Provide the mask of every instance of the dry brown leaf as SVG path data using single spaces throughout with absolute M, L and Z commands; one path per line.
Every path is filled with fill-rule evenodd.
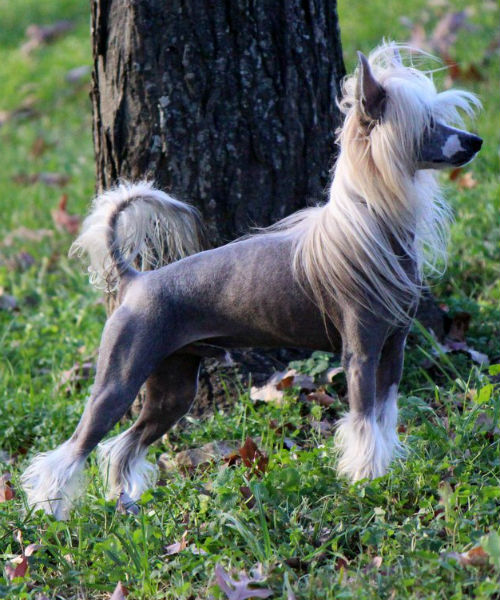
M 37 100 L 34 95 L 26 98 L 18 108 L 11 110 L 4 110 L 0 111 L 0 126 L 11 120 L 31 118 L 38 115 L 38 111 L 35 110 L 34 106 Z
M 469 171 L 462 176 L 458 179 L 457 184 L 459 188 L 464 189 L 471 189 L 475 188 L 478 184 L 478 181 L 474 179 L 473 174 Z
M 248 436 L 243 446 L 238 451 L 244 465 L 248 468 L 254 469 L 256 473 L 260 474 L 265 472 L 267 469 L 269 459 L 264 453 L 259 450 L 255 442 Z
M 215 568 L 215 578 L 220 589 L 226 596 L 227 600 L 245 600 L 251 598 L 269 598 L 273 593 L 269 588 L 250 587 L 263 582 L 265 578 L 262 574 L 260 566 L 252 570 L 250 578 L 244 570 L 236 574 L 236 578 L 225 571 L 221 565 L 217 564 Z
M 240 492 L 243 496 L 245 505 L 250 509 L 254 507 L 256 503 L 255 499 L 251 490 L 248 486 L 241 486 L 240 488 Z
M 38 230 L 30 229 L 22 226 L 14 230 L 9 233 L 4 237 L 2 245 L 5 247 L 12 246 L 15 240 L 18 239 L 22 241 L 29 241 L 38 242 L 42 240 L 47 237 L 51 237 L 55 234 L 52 230 L 46 229 L 36 229 Z
M 10 581 L 18 577 L 24 577 L 28 569 L 28 562 L 26 556 L 21 555 L 16 557 L 9 562 L 5 565 L 5 569 L 7 576 Z
M 61 20 L 53 24 L 44 26 L 33 24 L 28 26 L 26 30 L 26 36 L 28 37 L 28 41 L 21 46 L 21 52 L 28 54 L 38 47 L 51 42 L 62 36 L 64 34 L 73 29 L 74 26 L 72 22 L 67 20 Z
M 129 592 L 128 591 L 126 587 L 120 582 L 119 581 L 115 589 L 109 599 L 110 600 L 123 600 L 127 597 Z
M 11 484 L 11 477 L 10 473 L 4 473 L 0 478 L 0 503 L 11 500 L 15 497 L 15 492 Z
M 263 386 L 258 387 L 252 386 L 250 393 L 251 400 L 268 402 L 272 401 L 281 402 L 284 397 L 284 391 L 293 387 L 297 387 L 302 390 L 311 391 L 316 388 L 313 378 L 308 375 L 298 373 L 294 368 L 290 370 L 278 372 L 274 373 Z
M 56 227 L 60 230 L 64 230 L 70 234 L 76 234 L 80 227 L 81 217 L 77 215 L 72 215 L 67 212 L 67 206 L 68 196 L 64 193 L 61 198 L 57 209 L 51 211 L 52 217 Z
M 96 366 L 93 361 L 86 361 L 82 363 L 75 363 L 70 369 L 63 371 L 59 383 L 59 388 L 66 386 L 65 391 L 67 393 L 71 393 L 75 389 L 80 389 L 83 384 L 81 383 L 92 379 L 95 374 Z
M 335 403 L 335 399 L 323 391 L 319 390 L 318 391 L 310 393 L 306 396 L 307 400 L 311 402 L 314 402 L 318 404 L 323 407 L 328 407 Z
M 31 156 L 35 158 L 42 156 L 45 152 L 53 146 L 53 144 L 49 144 L 43 137 L 39 136 L 34 140 L 31 146 L 30 151 Z
M 186 538 L 187 540 L 188 531 L 186 530 L 183 534 L 180 541 L 170 544 L 165 547 L 165 553 L 168 555 L 173 555 L 177 554 L 182 551 L 187 547 L 187 543 Z
M 178 468 L 183 471 L 191 472 L 198 468 L 202 468 L 208 466 L 215 461 L 225 459 L 229 455 L 237 450 L 237 443 L 229 441 L 214 441 L 206 444 L 199 448 L 190 449 L 179 452 L 175 457 L 175 462 Z M 169 455 L 162 456 L 160 459 L 164 465 L 170 464 Z M 168 468 L 163 470 L 169 470 Z
M 41 172 L 36 174 L 19 173 L 13 176 L 12 179 L 15 183 L 22 185 L 32 185 L 38 183 L 42 183 L 51 186 L 63 187 L 70 181 L 70 177 L 66 175 L 52 172 Z
M 458 561 L 461 566 L 483 566 L 488 564 L 488 555 L 485 551 L 481 546 L 476 546 L 465 552 L 459 553 L 455 552 L 447 553 L 445 556 L 448 558 L 452 558 Z
M 450 49 L 456 42 L 458 31 L 465 26 L 468 18 L 468 14 L 466 10 L 460 11 L 447 13 L 439 20 L 435 27 L 430 40 L 431 47 L 442 56 L 446 56 Z
M 449 172 L 449 178 L 452 182 L 453 181 L 457 180 L 459 176 L 463 169 L 462 167 L 458 167 L 453 169 Z M 442 307 L 445 305 L 439 305 Z
M 24 551 L 24 556 L 29 557 L 37 551 L 41 549 L 43 546 L 39 544 L 32 543 L 27 546 Z

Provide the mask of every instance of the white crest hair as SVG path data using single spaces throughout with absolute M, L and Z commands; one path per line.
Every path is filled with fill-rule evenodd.
M 333 173 L 328 202 L 324 205 L 303 210 L 283 220 L 267 230 L 272 234 L 291 236 L 294 241 L 294 269 L 298 280 L 309 287 L 316 302 L 324 313 L 328 313 L 327 299 L 331 297 L 348 302 L 357 302 L 369 310 L 374 310 L 370 299 L 375 298 L 395 322 L 406 322 L 420 294 L 422 276 L 425 271 L 439 273 L 445 262 L 450 211 L 442 196 L 435 171 L 416 170 L 416 159 L 419 145 L 433 118 L 448 123 L 461 123 L 459 108 L 470 116 L 480 103 L 472 93 L 452 90 L 437 93 L 431 74 L 403 64 L 400 52 L 412 56 L 419 51 L 392 43 L 384 43 L 370 54 L 369 61 L 374 76 L 384 88 L 387 96 L 384 117 L 368 131 L 361 121 L 355 92 L 358 73 L 348 76 L 343 83 L 343 96 L 338 106 L 346 119 L 337 133 L 340 152 Z M 417 278 L 409 277 L 399 259 L 405 255 L 414 261 L 418 269 Z M 394 241 L 401 250 L 394 252 Z
M 117 223 L 115 243 L 130 266 L 137 258 L 141 263 L 137 268 L 144 270 L 157 268 L 186 256 L 199 252 L 203 249 L 203 233 L 198 211 L 193 207 L 176 199 L 160 190 L 154 188 L 152 182 L 142 181 L 137 183 L 122 182 L 116 187 L 105 192 L 94 199 L 91 211 L 83 224 L 81 233 L 71 246 L 69 256 L 88 255 L 89 263 L 90 282 L 96 287 L 110 292 L 117 288 L 119 277 L 109 248 L 110 216 L 117 210 L 123 207 Z

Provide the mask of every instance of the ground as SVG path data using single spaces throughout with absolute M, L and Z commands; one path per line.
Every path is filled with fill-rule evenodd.
M 92 362 L 106 313 L 98 294 L 90 290 L 84 271 L 66 258 L 73 222 L 63 210 L 54 215 L 63 231 L 56 230 L 52 213 L 66 197 L 69 213 L 84 214 L 94 183 L 88 72 L 67 78 L 69 70 L 91 64 L 88 5 L 67 0 L 20 0 L 14 3 L 0 0 L 2 27 L 0 34 L 1 125 L 0 322 L 2 357 L 0 365 L 0 459 L 2 472 L 10 472 L 12 487 L 0 486 L 0 598 L 108 598 L 120 580 L 134 599 L 229 597 L 221 577 L 232 568 L 249 574 L 260 564 L 263 588 L 272 590 L 274 598 L 499 598 L 500 556 L 500 476 L 498 364 L 500 360 L 499 311 L 498 77 L 499 71 L 498 4 L 489 0 L 480 2 L 351 0 L 340 4 L 340 21 L 347 69 L 355 67 L 355 49 L 367 52 L 383 38 L 408 40 L 412 23 L 415 40 L 430 34 L 441 17 L 464 8 L 468 18 L 451 44 L 437 33 L 434 39 L 459 66 L 436 73 L 436 80 L 476 91 L 485 106 L 473 128 L 486 140 L 479 158 L 452 179 L 442 176 L 454 213 L 448 270 L 432 289 L 454 319 L 455 342 L 463 337 L 463 322 L 471 321 L 465 337 L 469 346 L 489 357 L 490 367 L 477 365 L 466 352 L 439 355 L 429 335 L 415 326 L 407 353 L 400 399 L 400 434 L 409 456 L 379 480 L 350 485 L 336 476 L 332 454 L 331 425 L 344 408 L 342 374 L 325 390 L 332 399 L 322 403 L 300 396 L 298 387 L 287 388 L 282 404 L 251 401 L 247 388 L 233 399 L 234 408 L 202 420 L 192 418 L 150 451 L 150 459 L 175 457 L 178 452 L 215 440 L 234 441 L 237 447 L 251 436 L 268 459 L 254 469 L 238 456 L 197 468 L 167 470 L 160 485 L 143 496 L 138 515 L 117 513 L 114 503 L 105 502 L 94 462 L 90 465 L 88 491 L 68 522 L 61 523 L 39 513 L 25 513 L 18 478 L 31 454 L 57 446 L 74 430 L 92 380 L 66 374 L 75 365 Z M 50 43 L 23 50 L 26 27 L 32 23 L 49 24 L 68 18 L 74 27 Z M 319 354 L 295 367 L 318 377 L 335 363 L 335 357 Z M 26 560 L 28 544 L 41 545 Z

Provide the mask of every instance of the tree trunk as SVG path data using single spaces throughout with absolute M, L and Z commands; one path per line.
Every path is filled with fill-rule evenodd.
M 321 201 L 335 153 L 334 135 L 341 118 L 335 103 L 344 71 L 335 2 L 328 0 L 218 0 L 214 2 L 162 0 L 92 0 L 92 22 L 94 65 L 92 94 L 98 191 L 115 184 L 119 178 L 153 178 L 159 187 L 195 204 L 202 212 L 214 246 L 247 232 L 251 226 L 266 226 L 309 203 Z
M 120 178 L 131 179 L 152 178 L 160 188 L 196 205 L 201 210 L 211 243 L 216 246 L 248 231 L 253 226 L 267 226 L 305 206 L 322 200 L 336 150 L 334 137 L 341 118 L 336 103 L 344 70 L 335 0 L 228 0 L 183 2 L 176 0 L 92 0 L 93 71 L 92 100 L 98 192 L 115 184 Z M 227 402 L 227 386 L 236 379 L 234 371 L 226 380 L 209 363 L 201 378 L 200 408 Z M 249 363 L 243 370 L 243 386 L 251 368 L 260 380 L 272 369 L 297 356 L 282 351 L 274 354 L 238 353 L 239 360 Z M 113 310 L 113 298 L 107 309 Z

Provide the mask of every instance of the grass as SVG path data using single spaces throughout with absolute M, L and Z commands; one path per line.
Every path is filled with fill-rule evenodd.
M 24 514 L 22 494 L 0 505 L 0 598 L 25 599 L 44 593 L 48 598 L 108 598 L 119 579 L 130 589 L 130 599 L 225 597 L 215 583 L 215 564 L 248 571 L 260 562 L 276 598 L 342 598 L 499 598 L 500 552 L 496 544 L 500 512 L 499 392 L 497 368 L 479 367 L 460 354 L 438 358 L 432 370 L 421 367 L 425 358 L 432 355 L 431 341 L 417 330 L 407 354 L 401 399 L 402 437 L 410 450 L 407 459 L 396 463 L 387 477 L 350 486 L 335 476 L 331 439 L 310 427 L 310 420 L 335 419 L 341 402 L 328 409 L 299 402 L 292 391 L 282 406 L 254 404 L 243 389 L 231 412 L 189 422 L 151 450 L 150 460 L 217 439 L 244 441 L 247 436 L 257 437 L 270 462 L 265 475 L 257 476 L 242 465 L 226 468 L 218 462 L 187 475 L 175 470 L 166 474 L 164 484 L 143 495 L 139 515 L 117 514 L 114 505 L 103 500 L 102 485 L 91 462 L 88 492 L 68 522 L 61 523 L 41 514 Z M 95 352 L 105 316 L 104 308 L 82 274 L 65 258 L 71 236 L 53 229 L 51 211 L 65 193 L 70 212 L 83 213 L 93 192 L 94 173 L 88 79 L 74 85 L 64 80 L 68 69 L 91 63 L 87 7 L 67 0 L 0 2 L 0 78 L 2 82 L 2 110 L 13 110 L 28 101 L 36 111 L 29 119 L 8 121 L 0 130 L 2 152 L 0 240 L 21 227 L 52 232 L 36 242 L 23 235 L 0 247 L 0 289 L 17 300 L 17 311 L 0 310 L 1 361 L 0 366 L 0 457 L 18 489 L 18 477 L 32 453 L 54 447 L 72 433 L 88 394 L 90 381 L 68 393 L 59 384 L 63 373 Z M 456 82 L 478 93 L 485 106 L 475 126 L 486 142 L 479 158 L 467 169 L 478 183 L 470 190 L 446 180 L 456 217 L 452 232 L 448 272 L 433 290 L 453 313 L 466 310 L 472 315 L 468 344 L 500 363 L 498 248 L 498 53 L 484 60 L 488 48 L 497 33 L 498 5 L 486 2 L 456 3 L 452 6 L 471 9 L 470 28 L 460 32 L 451 52 L 461 66 L 478 65 L 482 80 Z M 444 3 L 350 0 L 339 7 L 347 68 L 353 68 L 356 48 L 368 52 L 383 36 L 404 40 L 408 34 L 399 17 L 426 23 L 427 30 L 450 7 Z M 49 23 L 64 17 L 76 23 L 72 32 L 26 56 L 19 51 L 26 26 L 33 22 Z M 27 576 L 10 581 L 3 567 L 21 552 L 20 535 L 24 544 L 39 543 L 43 547 L 32 556 Z M 15 175 L 54 171 L 71 177 L 64 190 L 39 183 L 28 185 L 14 182 Z M 490 565 L 462 566 L 447 554 L 464 552 L 479 544 L 489 549 Z M 166 555 L 165 546 L 178 541 L 187 529 L 189 543 L 204 551 Z M 275 423 L 286 425 L 286 435 L 302 448 L 289 450 Z M 246 505 L 239 488 L 249 486 L 256 503 L 252 509 Z M 318 356 L 301 367 L 309 371 L 331 357 Z M 33 257 L 21 268 L 12 266 L 23 251 Z M 43 139 L 48 148 L 42 155 L 33 150 L 36 139 Z

